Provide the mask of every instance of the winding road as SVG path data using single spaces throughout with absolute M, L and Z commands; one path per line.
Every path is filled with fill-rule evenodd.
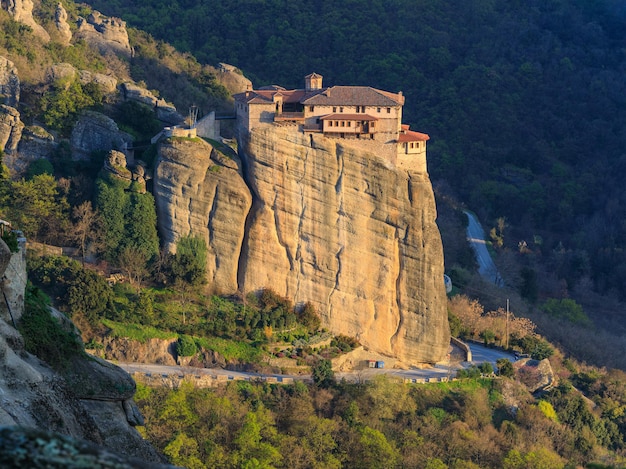
M 461 362 L 448 364 L 440 363 L 432 367 L 425 368 L 395 369 L 389 368 L 373 369 L 369 368 L 346 372 L 336 372 L 335 376 L 337 380 L 345 380 L 349 382 L 364 382 L 372 379 L 378 375 L 386 375 L 390 377 L 417 382 L 439 381 L 455 377 L 458 370 L 473 365 L 478 365 L 484 362 L 489 362 L 495 365 L 496 361 L 501 358 L 507 358 L 512 362 L 516 360 L 513 355 L 497 349 L 488 348 L 477 344 L 470 344 L 473 358 L 472 362 Z M 296 375 L 264 374 L 249 372 L 242 372 L 226 370 L 219 368 L 197 368 L 193 367 L 135 363 L 125 363 L 113 362 L 129 373 L 136 372 L 157 375 L 186 375 L 223 377 L 227 380 L 253 380 L 257 379 L 262 380 L 273 379 L 280 383 L 284 380 L 290 380 L 311 381 L 311 375 Z
M 501 286 L 503 282 L 492 259 L 486 246 L 485 235 L 483 228 L 477 218 L 470 211 L 463 211 L 468 218 L 467 239 L 475 253 L 475 256 L 479 266 L 479 273 L 484 279 L 497 285 Z

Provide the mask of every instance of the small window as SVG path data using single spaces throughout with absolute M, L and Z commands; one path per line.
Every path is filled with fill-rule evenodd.
M 341 127 L 345 127 L 345 121 L 341 121 Z
M 333 121 L 329 121 L 328 125 L 330 126 L 328 127 L 332 127 L 333 125 Z
M 416 148 L 420 148 L 420 142 L 417 142 L 416 144 Z
M 339 121 L 335 121 L 335 126 L 338 127 L 339 125 Z
M 309 109 L 310 112 L 313 112 L 314 110 L 314 106 L 310 106 Z
M 337 107 L 333 107 L 332 110 L 333 113 L 336 113 L 337 111 Z
M 363 113 L 367 112 L 366 111 L 366 107 L 364 106 L 361 107 Z
M 370 124 L 370 127 L 373 128 L 375 127 L 375 123 L 373 120 Z
M 344 109 L 343 107 L 340 107 L 339 110 L 340 113 L 343 113 Z
M 387 113 L 390 114 L 391 112 L 391 108 L 389 107 L 387 107 Z
M 370 139 L 374 139 L 374 134 L 370 134 Z
M 348 121 L 347 126 L 350 127 L 351 127 L 351 123 L 352 122 Z
M 377 109 L 378 114 L 379 113 L 381 112 L 381 108 L 379 106 Z
M 410 144 L 410 148 L 414 148 L 414 144 L 412 141 Z

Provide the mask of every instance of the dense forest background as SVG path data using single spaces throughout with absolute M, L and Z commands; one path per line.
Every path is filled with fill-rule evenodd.
M 531 293 L 531 300 L 551 283 L 565 295 L 591 290 L 623 300 L 626 296 L 622 286 L 626 281 L 626 206 L 622 180 L 626 165 L 626 38 L 626 5 L 618 0 L 526 1 L 477 0 L 458 2 L 419 0 L 320 2 L 292 2 L 284 0 L 249 0 L 241 1 L 139 0 L 134 2 L 93 0 L 89 3 L 106 14 L 118 16 L 183 50 L 190 51 L 203 63 L 226 62 L 237 65 L 258 86 L 275 83 L 288 87 L 301 87 L 304 75 L 314 71 L 323 75 L 325 84 L 362 84 L 393 91 L 402 90 L 406 96 L 405 121 L 415 129 L 429 134 L 429 172 L 436 186 L 466 204 L 493 228 L 500 218 L 502 247 L 520 251 L 526 274 L 519 280 L 519 288 Z M 538 277 L 553 279 L 542 286 L 527 285 Z M 545 297 L 556 295 L 556 291 L 543 292 Z

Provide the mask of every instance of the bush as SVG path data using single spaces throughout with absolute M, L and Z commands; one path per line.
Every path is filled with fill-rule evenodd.
M 583 308 L 572 299 L 566 298 L 558 300 L 558 299 L 551 298 L 545 302 L 542 309 L 548 314 L 554 317 L 564 319 L 573 323 L 585 326 L 591 326 L 591 321 L 584 311 Z
M 512 363 L 506 358 L 502 358 L 497 360 L 496 364 L 499 377 L 500 376 L 507 377 L 511 377 L 514 375 L 514 371 Z
M 338 335 L 331 340 L 331 347 L 335 347 L 339 349 L 345 353 L 349 352 L 360 345 L 358 341 L 355 338 L 343 335 Z
M 6 243 L 9 248 L 10 252 L 15 253 L 19 251 L 19 247 L 17 239 L 17 235 L 16 232 L 12 231 L 7 231 L 9 232 L 5 232 L 2 236 L 2 240 Z
M 194 340 L 191 336 L 185 335 L 181 335 L 178 339 L 176 347 L 176 351 L 178 356 L 185 357 L 195 356 L 198 351 L 196 344 Z

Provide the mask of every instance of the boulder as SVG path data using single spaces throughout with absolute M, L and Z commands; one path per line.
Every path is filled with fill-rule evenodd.
M 319 313 L 323 326 L 333 332 L 354 337 L 366 348 L 378 353 L 395 357 L 406 364 L 435 363 L 445 358 L 450 341 L 445 292 L 442 241 L 435 221 L 437 215 L 433 191 L 427 172 L 406 172 L 397 168 L 376 147 L 362 146 L 355 142 L 299 132 L 296 126 L 266 126 L 240 136 L 238 149 L 246 168 L 246 179 L 253 194 L 254 203 L 246 222 L 246 234 L 239 261 L 239 287 L 244 293 L 270 287 L 296 304 L 311 302 Z
M 47 82 L 56 86 L 64 84 L 66 89 L 74 80 L 78 76 L 78 72 L 76 68 L 72 65 L 68 63 L 58 63 L 54 64 L 48 68 L 46 75 Z
M 159 339 L 149 339 L 144 343 L 124 338 L 118 338 L 106 337 L 103 342 L 104 348 L 104 357 L 108 360 L 112 360 L 122 362 L 153 363 L 165 365 L 176 365 L 175 355 L 176 339 L 167 340 Z
M 153 460 L 128 456 L 119 453 L 118 447 L 110 445 L 102 446 L 76 438 L 38 429 L 16 426 L 5 426 L 0 428 L 0 466 L 5 467 L 41 468 L 46 467 L 83 468 L 90 467 L 128 469 L 162 469 L 175 468 L 160 459 Z M 125 446 L 129 443 L 123 440 L 124 435 L 118 435 L 117 439 Z
M 207 278 L 214 291 L 221 293 L 232 293 L 238 290 L 237 281 L 238 267 L 247 217 L 252 204 L 251 194 L 242 176 L 241 163 L 236 157 L 230 158 L 221 155 L 208 143 L 200 139 L 174 139 L 166 139 L 159 147 L 154 179 L 153 191 L 155 195 L 161 240 L 166 250 L 174 252 L 179 238 L 190 234 L 200 236 L 205 240 L 208 249 L 207 266 Z
M 0 103 L 0 150 L 3 150 L 6 154 L 10 154 L 16 151 L 21 138 L 24 125 L 21 121 L 19 111 L 12 107 Z M 4 162 L 11 168 L 9 160 Z
M 17 70 L 13 63 L 5 57 L 0 56 L 0 103 L 3 103 L 8 106 L 17 107 L 20 97 L 20 82 Z
M 19 251 L 14 253 L 9 252 L 10 256 L 4 272 L 0 277 L 0 289 L 3 293 L 0 297 L 0 318 L 9 321 L 13 324 L 21 318 L 24 312 L 24 301 L 27 282 L 26 265 L 26 242 L 25 238 L 21 237 L 21 232 L 17 232 Z M 4 241 L 0 239 L 0 270 L 6 262 L 7 253 L 5 249 L 9 250 Z
M 81 357 L 75 357 L 67 368 L 63 375 L 75 394 L 80 399 L 84 399 L 102 401 L 118 401 L 121 403 L 126 400 L 132 398 L 136 390 L 136 385 L 131 376 L 119 367 L 97 357 L 90 357 L 89 361 Z
M 34 160 L 45 158 L 49 158 L 55 151 L 58 145 L 53 135 L 48 132 L 43 128 L 39 126 L 28 126 L 24 128 L 18 147 L 17 152 L 18 157 L 14 158 L 9 158 L 11 162 L 11 169 L 17 174 L 22 174 Z
M 98 151 L 123 150 L 132 144 L 133 138 L 127 133 L 120 131 L 116 123 L 111 119 L 103 114 L 92 111 L 86 111 L 80 117 L 72 131 L 70 142 L 72 150 L 73 157 L 79 159 L 87 159 L 92 151 Z
M 126 57 L 132 57 L 132 49 L 130 45 L 125 22 L 119 18 L 107 17 L 97 11 L 93 11 L 87 19 L 79 18 L 77 22 L 78 29 L 75 34 L 75 38 L 84 40 L 90 45 L 96 49 L 102 54 L 110 52 Z
M 128 82 L 122 84 L 121 88 L 124 99 L 129 100 L 133 100 L 148 106 L 154 109 L 157 118 L 162 121 L 169 124 L 174 125 L 182 123 L 184 119 L 177 111 L 174 105 L 168 103 L 164 100 L 155 96 L 148 90 L 135 84 Z
M 92 83 L 98 85 L 103 93 L 107 94 L 111 94 L 116 92 L 118 83 L 115 77 L 99 73 L 92 72 L 84 70 L 79 71 L 79 77 L 81 84 Z
M 427 173 L 399 170 L 386 158 L 353 146 L 346 141 L 299 133 L 297 127 L 285 125 L 254 129 L 251 134 L 239 140 L 239 159 L 223 157 L 206 142 L 189 139 L 168 139 L 161 143 L 155 169 L 154 188 L 160 234 L 166 249 L 173 250 L 179 237 L 190 235 L 203 237 L 208 247 L 207 266 L 207 284 L 219 293 L 254 292 L 270 287 L 296 304 L 312 303 L 320 315 L 323 326 L 335 333 L 356 337 L 361 344 L 374 352 L 395 357 L 406 364 L 436 363 L 446 356 L 450 340 L 443 275 L 443 249 L 437 225 L 434 195 Z
M 525 358 L 514 363 L 514 367 L 518 380 L 525 385 L 529 392 L 534 393 L 538 393 L 546 391 L 552 388 L 556 383 L 556 377 L 554 373 L 549 360 L 545 359 L 539 361 L 529 358 Z
M 220 63 L 217 69 L 216 77 L 218 82 L 228 90 L 232 95 L 252 89 L 252 83 L 249 79 L 245 77 L 242 71 L 236 67 L 232 65 L 224 63 Z

